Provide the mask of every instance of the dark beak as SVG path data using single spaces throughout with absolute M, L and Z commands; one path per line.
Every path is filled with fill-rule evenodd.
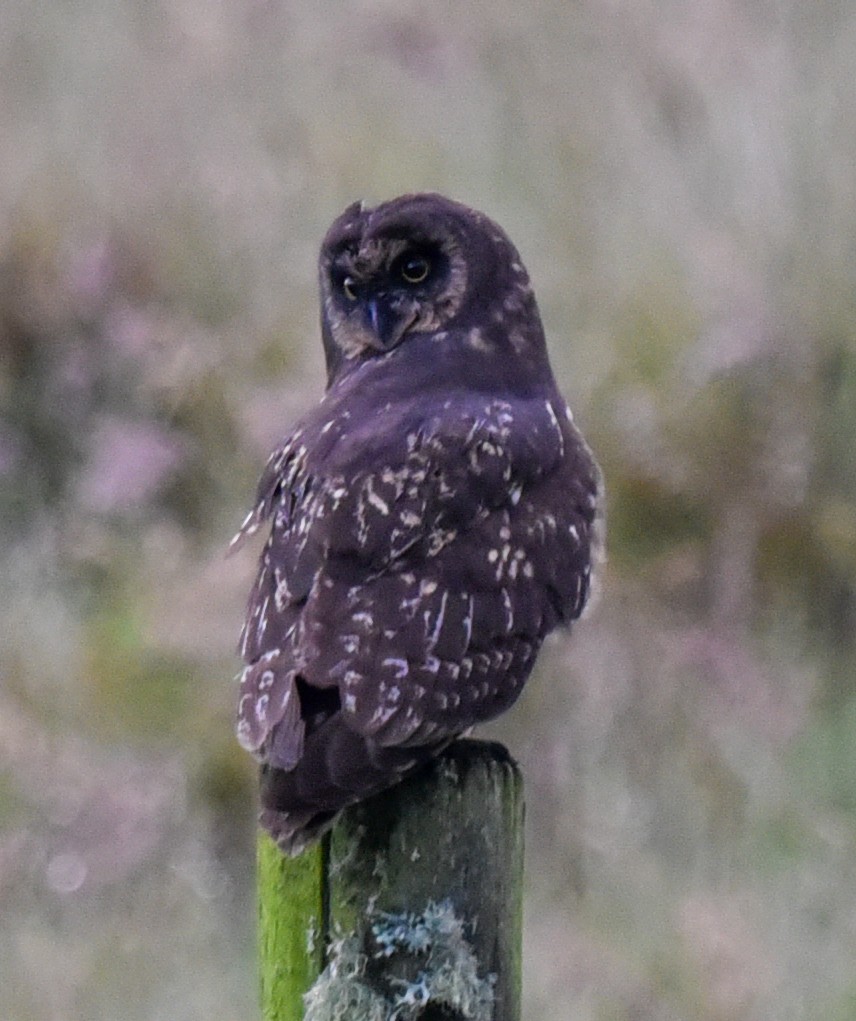
M 405 314 L 399 309 L 392 306 L 387 296 L 381 294 L 370 296 L 366 299 L 364 306 L 364 313 L 366 324 L 372 337 L 372 346 L 381 351 L 388 351 L 397 345 L 406 330 L 413 321 L 413 317 Z

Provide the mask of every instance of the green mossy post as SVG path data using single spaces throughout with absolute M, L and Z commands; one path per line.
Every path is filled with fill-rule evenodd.
M 324 965 L 325 941 L 325 905 L 324 898 L 326 863 L 325 847 L 314 846 L 296 859 L 284 856 L 267 833 L 259 832 L 257 854 L 257 877 L 259 916 L 259 956 L 263 1021 L 300 1021 L 303 1017 L 303 995 L 317 978 Z
M 315 847 L 294 861 L 284 858 L 265 834 L 260 836 L 259 871 L 260 933 L 263 1014 L 265 1021 L 297 1021 L 304 1017 L 300 996 L 310 989 L 324 966 L 319 953 L 359 953 L 368 963 L 357 976 L 358 991 L 331 984 L 330 974 L 352 972 L 353 968 L 326 969 L 310 995 L 312 1020 L 360 1019 L 360 1003 L 371 1000 L 365 1016 L 377 1017 L 379 999 L 427 995 L 428 1001 L 405 1008 L 401 1018 L 443 1021 L 520 1021 L 523 831 L 523 799 L 521 774 L 505 749 L 496 743 L 466 740 L 455 743 L 426 769 L 387 792 L 345 811 L 333 831 L 328 854 Z M 415 945 L 436 925 L 457 930 L 430 960 L 423 952 L 392 951 L 385 925 L 399 937 L 403 921 L 414 923 Z M 449 992 L 448 961 L 459 961 L 463 987 Z M 450 949 L 440 966 L 446 976 L 431 985 L 431 962 Z M 306 941 L 318 920 L 325 930 Z M 492 1006 L 483 1004 L 484 989 L 489 989 Z

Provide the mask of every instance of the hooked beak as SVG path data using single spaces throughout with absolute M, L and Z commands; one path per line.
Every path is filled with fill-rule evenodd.
M 364 306 L 364 318 L 369 331 L 371 346 L 380 351 L 388 351 L 396 346 L 415 318 L 415 313 L 409 315 L 398 308 L 394 307 L 385 295 L 374 295 L 366 299 Z

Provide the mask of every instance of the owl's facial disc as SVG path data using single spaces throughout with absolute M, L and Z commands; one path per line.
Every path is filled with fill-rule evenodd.
M 419 302 L 416 295 L 406 293 L 395 287 L 390 286 L 387 279 L 378 275 L 362 275 L 352 271 L 344 276 L 341 272 L 333 275 L 334 287 L 344 308 L 348 332 L 358 340 L 359 345 L 381 352 L 389 351 L 399 343 L 409 328 L 415 323 L 419 313 Z
M 351 344 L 383 353 L 397 346 L 409 330 L 423 328 L 424 323 L 435 320 L 437 300 L 448 275 L 448 258 L 434 246 L 416 246 L 402 239 L 389 238 L 382 241 L 374 239 L 360 246 L 344 248 L 333 261 L 330 274 L 333 290 L 345 315 L 344 325 Z

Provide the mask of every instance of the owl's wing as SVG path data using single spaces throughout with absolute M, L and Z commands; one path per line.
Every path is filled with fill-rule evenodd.
M 557 621 L 577 616 L 587 591 L 588 539 L 594 496 L 583 452 L 568 450 L 576 435 L 549 400 L 516 403 L 489 401 L 478 407 L 454 408 L 393 429 L 372 422 L 365 435 L 344 432 L 318 465 L 299 442 L 288 442 L 269 462 L 249 530 L 265 515 L 273 515 L 273 526 L 251 600 L 241 647 L 249 663 L 242 679 L 239 732 L 243 744 L 275 766 L 290 771 L 302 757 L 305 739 L 335 714 L 352 730 L 383 747 L 435 744 L 502 710 L 516 698 L 544 635 Z
M 363 552 L 377 569 L 355 585 L 347 573 L 314 591 L 306 607 L 316 635 L 308 677 L 318 684 L 326 677 L 337 677 L 345 722 L 385 747 L 423 745 L 497 715 L 516 700 L 548 630 L 579 615 L 588 595 L 592 537 L 599 483 L 588 449 L 570 422 L 565 408 L 545 399 L 511 404 L 495 401 L 473 414 L 429 421 L 411 471 L 413 486 L 379 491 L 378 479 L 363 480 L 368 505 L 344 520 L 329 541 L 337 560 L 353 563 Z

